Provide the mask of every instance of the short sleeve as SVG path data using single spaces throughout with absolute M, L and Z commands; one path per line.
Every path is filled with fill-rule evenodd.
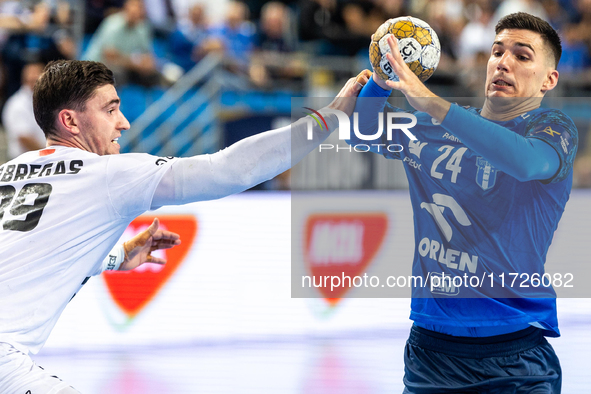
M 559 110 L 551 109 L 534 115 L 527 125 L 525 137 L 540 139 L 546 142 L 552 146 L 558 154 L 560 159 L 560 167 L 556 174 L 547 182 L 552 183 L 560 182 L 566 178 L 572 169 L 578 145 L 578 131 L 573 121 L 565 114 Z
M 131 153 L 127 154 L 115 155 L 110 156 L 107 166 L 106 187 L 113 206 L 118 215 L 123 218 L 133 218 L 149 210 L 151 206 L 153 196 L 158 185 L 163 176 L 177 159 L 173 157 L 159 157 L 146 154 Z

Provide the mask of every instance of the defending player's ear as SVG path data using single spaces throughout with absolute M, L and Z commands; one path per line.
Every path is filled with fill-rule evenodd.
M 79 134 L 80 131 L 78 127 L 78 120 L 76 119 L 75 112 L 71 110 L 67 109 L 63 109 L 58 113 L 57 123 L 58 129 L 63 129 L 67 132 L 73 134 Z

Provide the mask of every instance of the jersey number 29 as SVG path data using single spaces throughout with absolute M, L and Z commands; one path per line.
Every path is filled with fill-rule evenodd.
M 24 219 L 14 220 L 6 220 L 3 224 L 3 229 L 6 230 L 20 231 L 24 232 L 33 230 L 37 226 L 52 191 L 52 185 L 45 183 L 31 183 L 24 185 L 15 199 L 16 189 L 11 185 L 0 186 L 0 221 L 2 221 L 6 209 L 9 209 L 10 214 L 14 216 L 25 216 Z

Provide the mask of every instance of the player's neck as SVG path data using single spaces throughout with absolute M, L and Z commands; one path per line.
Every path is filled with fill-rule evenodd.
M 52 135 L 49 137 L 47 137 L 47 146 L 62 146 L 76 148 L 88 151 L 90 151 L 84 147 L 82 143 L 79 141 L 75 139 L 71 140 L 72 139 L 66 139 L 60 136 Z
M 500 98 L 486 98 L 481 114 L 485 118 L 497 121 L 507 121 L 515 118 L 527 112 L 531 111 L 540 107 L 543 97 L 530 97 L 526 98 L 518 97 L 507 98 L 504 97 Z

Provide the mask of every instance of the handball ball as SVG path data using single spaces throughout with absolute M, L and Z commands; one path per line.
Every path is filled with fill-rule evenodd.
M 398 76 L 393 72 L 392 68 L 385 55 L 391 51 L 386 39 L 392 34 L 397 39 L 400 52 L 404 61 L 423 83 L 433 74 L 440 60 L 441 48 L 436 32 L 425 22 L 417 18 L 406 16 L 391 19 L 382 24 L 373 35 L 369 50 L 370 60 L 375 72 L 384 80 L 399 81 Z

